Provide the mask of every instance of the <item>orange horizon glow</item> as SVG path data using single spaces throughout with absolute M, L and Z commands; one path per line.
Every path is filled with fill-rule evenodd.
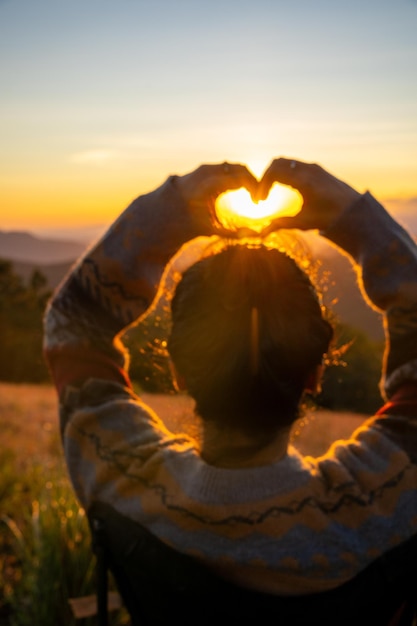
M 249 192 L 243 188 L 233 191 L 229 191 L 220 195 L 217 199 L 215 208 L 217 217 L 222 226 L 231 230 L 247 227 L 259 233 L 274 220 L 279 217 L 291 217 L 297 214 L 301 210 L 302 202 L 302 198 L 299 192 L 286 186 L 275 183 L 271 189 L 269 195 L 265 200 L 255 203 L 252 199 Z
M 53 171 L 32 173 L 22 172 L 22 178 L 10 175 L 2 178 L 1 185 L 0 230 L 28 230 L 53 227 L 68 228 L 110 224 L 130 203 L 134 198 L 156 189 L 164 182 L 164 172 L 179 170 L 179 175 L 192 169 L 187 166 L 177 168 L 165 164 L 148 171 L 142 168 L 140 178 L 131 170 L 113 171 L 106 169 L 74 171 L 69 172 Z M 259 231 L 270 222 L 287 201 L 289 206 L 280 215 L 294 215 L 297 211 L 295 207 L 300 201 L 297 192 L 288 187 L 275 185 L 266 203 L 253 204 L 248 195 L 241 190 L 219 197 L 217 204 L 222 206 L 222 220 L 236 228 L 248 226 Z M 384 178 L 374 171 L 369 184 L 365 184 L 365 174 L 352 171 L 344 172 L 340 167 L 342 180 L 347 180 L 361 192 L 368 188 L 382 204 L 391 199 L 398 201 L 417 198 L 415 180 L 410 178 L 394 185 L 388 175 Z M 249 157 L 248 162 L 251 170 L 260 178 L 268 161 L 254 165 Z

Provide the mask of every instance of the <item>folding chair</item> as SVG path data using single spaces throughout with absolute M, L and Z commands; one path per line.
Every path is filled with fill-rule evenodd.
M 334 590 L 322 593 L 295 597 L 280 597 L 244 589 L 222 579 L 193 558 L 179 553 L 159 540 L 138 524 L 118 513 L 108 505 L 97 503 L 88 511 L 94 547 L 97 558 L 97 597 L 99 626 L 107 626 L 107 571 L 112 572 L 124 603 L 131 617 L 132 626 L 165 626 L 176 619 L 184 626 L 229 626 L 234 623 L 244 626 L 271 622 L 276 625 L 365 626 L 410 626 L 417 623 L 417 536 L 379 559 L 353 580 Z

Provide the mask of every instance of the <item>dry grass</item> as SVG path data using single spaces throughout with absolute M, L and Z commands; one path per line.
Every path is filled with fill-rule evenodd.
M 2 448 L 14 452 L 22 468 L 35 461 L 55 461 L 59 443 L 57 413 L 57 401 L 55 390 L 50 386 L 42 385 L 16 384 L 0 383 L 0 425 L 2 436 Z
M 35 460 L 54 461 L 60 447 L 56 395 L 52 386 L 42 385 L 14 384 L 0 383 L 0 425 L 2 436 L 2 448 L 14 451 L 22 464 L 31 463 Z M 334 440 L 348 437 L 363 420 L 363 416 L 346 412 L 338 413 L 322 410 L 309 412 L 297 425 L 293 434 L 293 443 L 303 454 L 321 455 Z M 143 398 L 164 420 L 171 429 L 192 431 L 196 428 L 193 416 L 193 405 L 191 400 L 185 396 L 169 396 L 154 394 L 144 394 Z

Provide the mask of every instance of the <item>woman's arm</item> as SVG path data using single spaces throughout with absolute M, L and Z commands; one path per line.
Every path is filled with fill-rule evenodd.
M 304 200 L 301 212 L 293 218 L 277 219 L 270 229 L 284 228 L 319 229 L 323 235 L 348 254 L 355 263 L 360 285 L 366 298 L 371 305 L 384 312 L 386 335 L 386 347 L 383 372 L 386 393 L 390 397 L 401 387 L 410 382 L 415 385 L 415 404 L 414 411 L 417 415 L 417 249 L 412 238 L 385 210 L 369 193 L 362 195 L 318 166 L 288 159 L 278 159 L 271 164 L 260 184 L 260 197 L 266 195 L 269 188 L 275 181 L 290 185 L 300 191 Z
M 417 382 L 417 247 L 412 238 L 383 208 L 370 194 L 366 193 L 360 200 L 353 205 L 330 227 L 322 234 L 350 254 L 349 255 L 356 261 L 359 281 L 369 303 L 384 313 L 384 325 L 386 336 L 386 346 L 383 366 L 384 386 L 387 396 L 391 397 L 405 382 Z
M 214 204 L 216 197 L 225 190 L 245 187 L 254 194 L 258 182 L 244 166 L 228 164 L 202 166 L 190 174 L 180 177 L 171 177 L 158 189 L 135 200 L 116 221 L 102 239 L 77 264 L 49 303 L 45 323 L 45 352 L 59 392 L 68 384 L 78 385 L 93 377 L 129 384 L 126 368 L 126 356 L 118 336 L 124 329 L 146 313 L 156 295 L 166 264 L 185 243 L 198 236 L 224 234 L 215 219 Z

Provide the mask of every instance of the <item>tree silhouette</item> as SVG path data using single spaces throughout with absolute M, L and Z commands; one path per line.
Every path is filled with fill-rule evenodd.
M 14 270 L 11 262 L 0 259 L 0 341 L 2 356 L 0 363 L 0 379 L 17 382 L 40 382 L 48 380 L 48 372 L 42 354 L 42 338 L 43 334 L 42 321 L 43 313 L 49 294 L 46 279 L 40 271 L 35 269 L 30 277 L 28 285 L 24 284 L 23 280 Z
M 341 323 L 336 330 L 338 344 L 346 347 L 346 351 L 337 359 L 335 364 L 327 368 L 323 378 L 322 391 L 317 400 L 320 405 L 326 408 L 351 411 L 370 414 L 377 410 L 383 404 L 379 388 L 379 382 L 381 374 L 381 367 L 384 344 L 370 339 L 364 332 Z

